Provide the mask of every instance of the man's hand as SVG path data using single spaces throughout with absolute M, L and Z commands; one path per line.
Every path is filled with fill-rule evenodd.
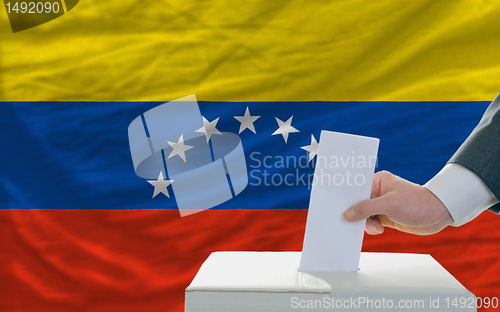
M 436 196 L 424 187 L 410 182 L 392 174 L 386 171 L 382 171 L 375 174 L 372 186 L 371 199 L 363 201 L 346 210 L 344 214 L 345 219 L 352 222 L 367 219 L 365 231 L 369 234 L 381 234 L 384 230 L 384 226 L 390 227 L 405 232 L 420 235 L 428 235 L 436 233 L 453 223 L 453 219 L 446 208 Z

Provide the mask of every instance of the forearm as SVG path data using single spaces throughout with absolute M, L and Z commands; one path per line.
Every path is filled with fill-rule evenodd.
M 461 146 L 450 160 L 448 164 L 458 164 L 474 173 L 495 196 L 496 198 L 500 198 L 500 96 L 499 94 L 490 105 L 478 125 L 467 139 Z M 491 209 L 497 213 L 498 209 Z

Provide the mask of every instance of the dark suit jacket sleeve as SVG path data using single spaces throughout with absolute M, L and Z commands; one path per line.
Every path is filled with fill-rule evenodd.
M 486 185 L 499 200 L 500 198 L 500 93 L 490 105 L 478 125 L 467 139 L 461 146 L 450 160 L 449 163 L 455 163 L 461 165 L 475 173 Z M 500 203 L 489 208 L 492 212 L 500 213 Z

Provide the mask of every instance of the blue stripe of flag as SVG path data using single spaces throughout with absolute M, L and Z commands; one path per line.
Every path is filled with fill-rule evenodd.
M 308 183 L 314 169 L 313 162 L 307 163 L 307 152 L 299 147 L 311 144 L 311 133 L 318 141 L 321 129 L 381 138 L 377 170 L 388 170 L 416 183 L 423 184 L 442 168 L 479 121 L 489 102 L 207 102 L 199 101 L 201 114 L 210 121 L 220 117 L 217 127 L 220 131 L 238 133 L 240 122 L 233 116 L 243 116 L 247 107 L 252 115 L 261 117 L 254 123 L 256 134 L 247 129 L 240 134 L 245 154 L 250 183 L 240 195 L 212 209 L 307 209 L 310 191 Z M 162 102 L 2 102 L 0 106 L 0 164 L 0 209 L 176 209 L 175 195 L 169 190 L 171 197 L 159 196 L 152 198 L 153 187 L 135 174 L 131 159 L 127 134 L 128 125 L 135 118 Z M 281 135 L 271 135 L 278 127 L 275 117 L 285 121 L 293 115 L 292 126 L 301 132 L 290 134 L 286 145 Z

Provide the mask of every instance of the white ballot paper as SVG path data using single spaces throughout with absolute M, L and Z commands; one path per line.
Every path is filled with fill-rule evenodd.
M 373 177 L 376 164 L 379 139 L 327 131 L 322 131 L 321 133 L 312 189 L 299 271 L 304 272 L 327 271 L 357 271 L 359 263 L 366 220 L 352 223 L 345 220 L 343 216 L 344 211 L 355 204 L 370 197 Z

